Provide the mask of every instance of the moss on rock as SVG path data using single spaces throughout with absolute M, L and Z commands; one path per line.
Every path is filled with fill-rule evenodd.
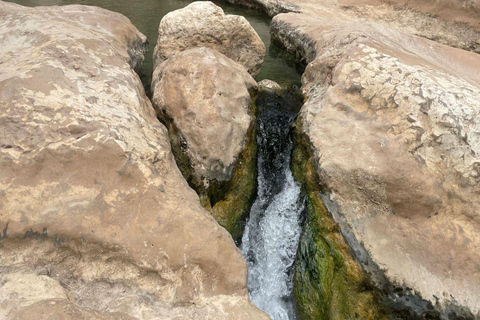
M 294 296 L 300 317 L 304 319 L 332 319 L 336 320 L 355 319 L 387 319 L 376 292 L 359 263 L 355 260 L 350 248 L 345 241 L 338 226 L 324 205 L 320 195 L 324 189 L 315 169 L 313 153 L 310 149 L 309 140 L 302 131 L 300 125 L 300 120 L 297 119 L 294 138 L 296 147 L 293 152 L 292 171 L 296 180 L 302 184 L 304 194 L 307 202 L 304 233 L 301 238 L 297 254 L 294 276 Z
M 246 220 L 255 197 L 257 179 L 256 160 L 257 150 L 256 135 L 257 127 L 256 115 L 257 109 L 255 99 L 252 99 L 250 114 L 252 121 L 248 131 L 244 149 L 237 160 L 234 167 L 231 180 L 224 182 L 220 182 L 215 180 L 211 181 L 209 187 L 200 194 L 202 206 L 211 212 L 216 221 L 228 230 L 237 243 L 241 240 Z
M 242 236 L 246 218 L 248 217 L 249 211 L 255 197 L 257 179 L 256 164 L 257 145 L 256 140 L 257 123 L 256 118 L 257 111 L 256 100 L 256 94 L 251 93 L 252 99 L 249 114 L 252 119 L 250 126 L 248 130 L 244 148 L 235 163 L 232 173 L 232 178 L 228 181 L 209 180 L 206 188 L 204 181 L 200 181 L 193 173 L 191 164 L 186 152 L 187 145 L 179 130 L 175 127 L 174 123 L 163 111 L 159 116 L 160 120 L 167 126 L 170 140 L 174 156 L 178 166 L 183 175 L 189 184 L 199 195 L 202 206 L 211 213 L 218 223 L 226 229 L 232 236 L 236 243 L 240 241 Z

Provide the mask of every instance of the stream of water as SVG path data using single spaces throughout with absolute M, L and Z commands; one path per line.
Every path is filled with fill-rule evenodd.
M 300 104 L 293 91 L 291 100 L 273 93 L 261 92 L 257 98 L 257 104 L 259 109 L 257 142 L 258 146 L 258 183 L 257 198 L 252 207 L 249 218 L 245 228 L 241 247 L 242 253 L 249 265 L 248 283 L 250 296 L 253 303 L 268 314 L 275 320 L 296 319 L 292 293 L 293 289 L 292 276 L 295 257 L 301 232 L 301 215 L 304 205 L 299 184 L 295 182 L 290 169 L 290 157 L 292 149 L 292 143 L 289 132 L 291 123 L 294 119 Z
M 304 204 L 300 194 L 300 186 L 294 181 L 290 167 L 290 159 L 292 143 L 289 133 L 291 124 L 301 105 L 301 100 L 293 88 L 280 95 L 261 91 L 257 99 L 258 113 L 258 186 L 257 197 L 251 209 L 250 217 L 246 225 L 241 250 L 249 266 L 249 291 L 252 302 L 275 320 L 296 319 L 292 293 L 292 276 L 295 257 L 301 232 L 300 219 Z M 80 4 L 97 6 L 124 14 L 149 39 L 149 49 L 143 67 L 144 76 L 142 80 L 145 86 L 149 87 L 153 67 L 152 54 L 158 35 L 158 26 L 162 17 L 169 12 L 183 7 L 194 1 L 188 0 L 138 0 L 134 2 L 114 0 L 6 0 L 27 6 Z M 259 12 L 233 6 L 225 2 L 213 1 L 217 5 L 221 6 L 226 13 L 241 15 L 247 19 L 265 43 L 267 51 L 262 69 L 256 80 L 270 79 L 278 82 L 291 84 L 290 89 L 300 84 L 300 73 L 293 60 L 284 51 L 270 41 L 269 26 L 271 20 Z

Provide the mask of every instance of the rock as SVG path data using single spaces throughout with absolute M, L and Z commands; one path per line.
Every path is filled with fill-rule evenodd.
M 265 12 L 268 16 L 272 17 L 280 13 L 295 12 L 300 12 L 303 8 L 301 1 L 296 1 L 274 0 L 226 0 L 229 2 L 236 5 L 259 10 Z
M 259 87 L 260 87 L 265 90 L 270 91 L 274 91 L 281 90 L 282 88 L 279 84 L 274 81 L 268 79 L 264 79 L 258 83 Z
M 448 0 L 436 1 L 432 0 L 422 1 L 388 0 L 341 0 L 337 1 L 323 0 L 227 0 L 231 3 L 262 10 L 272 17 L 278 14 L 290 12 L 303 13 L 316 17 L 321 17 L 327 19 L 348 20 L 374 21 L 406 32 L 433 40 L 452 46 L 480 53 L 480 2 L 476 0 L 471 1 L 455 0 Z
M 231 179 L 233 168 L 236 160 L 244 147 L 248 130 L 252 123 L 252 101 L 250 93 L 254 94 L 258 88 L 254 79 L 241 66 L 217 51 L 203 47 L 181 52 L 159 66 L 155 71 L 152 84 L 154 95 L 153 101 L 160 114 L 171 119 L 185 140 L 187 154 L 196 178 L 200 180 L 217 180 L 222 181 Z
M 139 65 L 145 52 L 145 37 L 122 15 L 93 7 L 79 6 L 31 8 L 0 2 L 0 178 L 0 275 L 0 319 L 25 319 L 42 312 L 52 318 L 70 314 L 70 318 L 159 319 L 229 319 L 269 319 L 249 302 L 246 286 L 247 273 L 246 264 L 231 237 L 200 205 L 198 197 L 183 178 L 174 161 L 165 127 L 158 121 L 138 76 L 133 69 Z M 54 308 L 47 307 L 52 301 L 61 301 Z
M 21 311 L 13 320 L 29 320 L 37 318 L 41 315 L 41 319 L 58 320 L 74 320 L 79 319 L 102 320 L 134 320 L 134 318 L 118 313 L 114 313 L 100 312 L 86 308 L 81 308 L 76 305 L 65 300 L 51 299 L 53 300 L 43 300 L 38 303 L 30 305 Z
M 154 65 L 156 66 L 177 53 L 194 47 L 208 47 L 217 50 L 236 62 L 244 66 L 253 77 L 260 72 L 266 50 L 264 44 L 256 32 L 244 17 L 235 15 L 225 15 L 222 9 L 209 1 L 194 2 L 182 9 L 170 12 L 162 18 L 159 27 L 159 35 L 154 54 Z
M 272 33 L 289 48 L 303 48 L 299 53 L 309 62 L 302 79 L 306 101 L 297 120 L 297 140 L 300 144 L 296 151 L 297 175 L 306 184 L 310 203 L 309 222 L 298 253 L 304 273 L 296 273 L 296 288 L 302 310 L 310 312 L 316 300 L 331 305 L 330 310 L 314 310 L 320 314 L 338 309 L 340 303 L 350 317 L 363 302 L 356 297 L 365 289 L 345 293 L 341 279 L 349 279 L 348 288 L 362 288 L 362 276 L 352 260 L 335 223 L 328 218 L 330 214 L 339 225 L 342 235 L 377 288 L 386 294 L 382 302 L 391 308 L 390 312 L 409 318 L 432 317 L 449 319 L 480 317 L 480 288 L 478 284 L 480 208 L 480 142 L 478 135 L 480 128 L 479 102 L 480 90 L 480 56 L 397 31 L 376 23 L 327 20 L 294 13 L 277 15 L 272 22 Z M 317 271 L 325 277 L 321 283 L 331 286 L 338 297 L 309 292 L 308 286 Z M 378 318 L 378 316 L 365 314 L 362 319 Z M 350 298 L 337 300 L 342 293 Z
M 154 72 L 152 84 L 154 106 L 169 128 L 170 135 L 176 158 L 185 177 L 201 196 L 203 204 L 213 213 L 214 217 L 238 239 L 242 234 L 239 222 L 248 214 L 249 202 L 253 201 L 255 181 L 255 107 L 253 101 L 257 88 L 256 82 L 243 67 L 215 50 L 203 47 L 186 50 L 175 55 L 158 66 Z
M 480 54 L 480 7 L 472 10 L 466 6 L 462 8 L 465 3 L 462 1 L 440 1 L 435 3 L 432 1 L 412 2 L 396 1 L 390 1 L 388 4 L 376 5 L 377 0 L 369 1 L 362 5 L 354 4 L 345 6 L 346 13 L 358 19 L 378 22 L 414 35 L 420 36 L 429 39 L 451 46 L 475 52 Z

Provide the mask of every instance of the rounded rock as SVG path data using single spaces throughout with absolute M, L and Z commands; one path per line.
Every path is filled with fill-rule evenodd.
M 244 17 L 235 15 L 225 15 L 222 9 L 209 1 L 201 1 L 192 3 L 186 7 L 169 13 L 161 20 L 159 27 L 159 35 L 154 54 L 154 65 L 157 66 L 164 61 L 174 55 L 185 50 L 197 47 L 208 47 L 217 50 L 236 62 L 244 66 L 253 77 L 260 72 L 266 50 L 264 44 L 253 28 Z

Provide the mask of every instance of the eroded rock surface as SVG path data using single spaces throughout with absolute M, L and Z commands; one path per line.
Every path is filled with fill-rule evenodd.
M 253 77 L 260 72 L 266 51 L 264 43 L 249 23 L 244 17 L 235 15 L 225 15 L 221 8 L 208 1 L 200 1 L 192 3 L 184 8 L 169 13 L 162 18 L 159 27 L 159 35 L 154 54 L 155 67 L 175 54 L 185 50 L 197 47 L 208 47 L 217 50 L 236 62 L 244 66 Z
M 252 197 L 254 192 L 255 152 L 255 107 L 253 101 L 257 88 L 256 82 L 243 67 L 215 50 L 203 47 L 184 51 L 175 55 L 157 67 L 153 75 L 152 88 L 154 93 L 153 102 L 161 117 L 168 124 L 173 147 L 177 149 L 176 157 L 185 176 L 201 196 L 204 203 L 209 209 L 219 203 L 213 213 L 219 222 L 232 232 L 239 217 L 230 220 L 239 208 L 245 206 L 244 211 L 248 209 L 248 199 Z M 219 200 L 215 201 L 213 197 L 225 200 L 229 191 L 242 196 L 247 205 L 238 202 L 234 208 L 222 208 L 226 203 Z M 227 184 L 232 185 L 232 190 L 228 190 Z M 247 213 L 242 211 L 241 217 Z
M 312 161 L 326 208 L 340 225 L 344 236 L 379 288 L 388 291 L 391 284 L 403 288 L 387 297 L 389 304 L 408 305 L 410 318 L 430 316 L 452 319 L 459 317 L 478 318 L 480 314 L 479 264 L 480 226 L 480 102 L 480 56 L 397 31 L 375 23 L 334 21 L 294 13 L 277 15 L 272 22 L 272 29 L 277 39 L 309 61 L 302 80 L 306 99 L 297 124 L 305 143 L 312 153 Z M 405 300 L 404 295 L 411 297 L 417 294 L 423 301 Z
M 480 2 L 476 0 L 466 1 L 462 0 L 420 1 L 390 0 L 342 0 L 336 1 L 326 0 L 227 0 L 232 3 L 262 10 L 272 17 L 280 13 L 294 12 L 307 14 L 316 17 L 348 21 L 352 20 L 361 21 L 375 21 L 384 25 L 398 29 L 408 33 L 437 41 L 452 46 L 480 53 Z
M 28 319 L 33 314 L 72 319 L 92 318 L 97 319 L 249 319 L 266 317 L 249 302 L 246 289 L 246 265 L 230 236 L 200 205 L 198 197 L 183 178 L 173 158 L 166 128 L 158 121 L 134 68 L 140 65 L 146 47 L 144 38 L 124 16 L 93 7 L 79 6 L 31 8 L 0 2 L 0 224 L 2 230 L 0 244 L 0 319 Z

